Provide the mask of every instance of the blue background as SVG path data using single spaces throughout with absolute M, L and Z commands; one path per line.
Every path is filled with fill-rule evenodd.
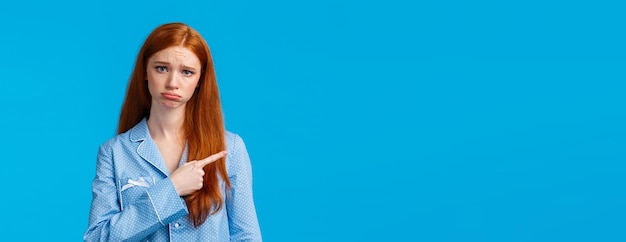
M 1 161 L 2 200 L 0 232 L 30 240 L 80 241 L 86 229 L 98 146 L 114 135 L 128 77 L 143 39 L 159 24 L 175 21 L 187 22 L 204 36 L 212 49 L 227 128 L 243 136 L 253 163 L 255 199 L 265 241 L 626 241 L 626 195 L 624 189 L 626 170 L 626 73 L 625 6 L 617 1 L 330 1 L 272 1 L 51 1 L 4 2 L 0 6 L 0 75 L 2 99 L 0 126 L 2 130 Z

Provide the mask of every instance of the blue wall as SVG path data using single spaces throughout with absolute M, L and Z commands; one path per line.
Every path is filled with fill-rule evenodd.
M 80 241 L 86 228 L 98 146 L 115 134 L 119 111 L 134 59 L 145 37 L 159 24 L 183 20 L 201 32 L 212 48 L 228 129 L 243 136 L 253 163 L 255 199 L 265 241 L 626 241 L 626 195 L 624 188 L 626 171 L 626 45 L 624 4 L 613 1 L 341 1 L 319 0 L 315 1 L 133 1 L 27 1 L 0 4 L 0 76 L 2 99 L 2 140 L 0 155 L 3 205 L 0 231 L 33 240 L 56 238 L 65 241 Z

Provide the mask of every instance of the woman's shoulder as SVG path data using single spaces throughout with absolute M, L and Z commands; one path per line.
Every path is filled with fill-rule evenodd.
M 236 133 L 226 130 L 225 133 L 226 144 L 228 149 L 232 149 L 239 148 L 238 146 L 240 146 L 244 145 L 243 139 L 241 137 L 238 133 Z
M 236 140 L 237 139 L 241 139 L 241 138 L 238 133 L 232 132 L 233 131 L 226 130 L 225 133 L 225 135 L 227 142 L 231 142 Z
M 112 148 L 122 146 L 128 144 L 130 140 L 129 132 L 124 132 L 126 133 L 118 134 L 110 138 L 101 144 L 100 147 L 105 148 Z
M 101 147 L 114 147 L 125 146 L 135 141 L 140 141 L 145 139 L 147 135 L 147 128 L 143 120 L 141 122 L 134 126 L 134 127 L 123 133 L 115 135 L 103 143 L 102 142 Z
M 231 178 L 235 175 L 242 172 L 249 173 L 250 165 L 250 159 L 244 142 L 240 135 L 233 132 L 225 131 L 227 151 L 228 151 L 226 162 L 227 172 Z
M 242 137 L 237 133 L 231 132 L 232 131 L 227 131 L 225 132 L 226 140 L 226 146 L 228 153 L 229 156 L 233 157 L 237 157 L 242 155 L 248 157 L 246 145 Z

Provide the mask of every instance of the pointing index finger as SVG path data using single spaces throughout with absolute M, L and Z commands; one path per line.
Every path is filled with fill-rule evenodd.
M 227 153 L 226 151 L 222 151 L 208 157 L 198 161 L 196 164 L 196 166 L 201 167 L 203 167 L 207 165 L 208 164 L 212 163 L 217 160 L 225 156 Z

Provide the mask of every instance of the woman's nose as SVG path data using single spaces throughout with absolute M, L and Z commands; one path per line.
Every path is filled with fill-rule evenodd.
M 178 89 L 179 85 L 179 78 L 176 74 L 172 72 L 168 77 L 167 81 L 166 82 L 166 88 L 169 89 Z

